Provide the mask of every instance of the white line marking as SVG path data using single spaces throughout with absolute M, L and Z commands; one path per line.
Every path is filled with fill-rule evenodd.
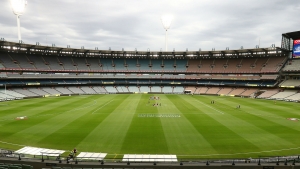
M 114 100 L 110 100 L 110 101 L 100 107 L 91 113 L 93 114 L 99 110 L 100 109 L 112 102 Z
M 0 141 L 0 143 L 12 145 L 24 147 L 27 145 L 25 145 L 16 144 L 12 143 L 6 142 Z
M 196 101 L 207 107 L 208 107 L 216 111 L 221 114 L 225 114 L 223 112 L 216 109 L 198 100 L 194 100 Z
M 295 150 L 300 149 L 300 147 L 298 147 L 294 148 L 281 149 L 277 150 L 268 150 L 256 152 L 250 152 L 240 153 L 224 154 L 213 154 L 197 155 L 178 155 L 181 156 L 223 156 L 227 155 L 225 156 L 232 155 L 238 155 L 245 154 L 243 155 L 252 154 L 258 154 L 263 153 L 274 152 L 278 152 L 291 150 Z
M 175 154 L 178 156 L 226 156 L 235 155 L 239 155 L 244 154 L 242 155 L 253 154 L 257 154 L 271 152 L 278 152 L 292 150 L 296 150 L 300 149 L 300 147 L 297 147 L 295 148 L 280 149 L 278 150 L 270 150 L 255 152 L 250 152 L 240 153 L 224 154 L 212 154 L 196 155 L 190 155 L 184 154 L 186 155 L 181 155 Z M 116 155 L 114 154 L 106 154 L 109 155 Z M 117 154 L 120 155 L 125 155 L 123 154 Z M 271 156 L 270 157 L 271 159 Z

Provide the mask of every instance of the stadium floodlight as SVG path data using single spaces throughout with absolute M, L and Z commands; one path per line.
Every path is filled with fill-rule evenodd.
M 18 34 L 19 43 L 21 41 L 21 37 L 20 24 L 20 17 L 23 13 L 27 4 L 27 1 L 25 0 L 10 0 L 12 8 L 14 13 L 17 17 Z
M 169 15 L 165 15 L 161 16 L 161 20 L 164 28 L 166 30 L 165 37 L 165 51 L 167 51 L 167 41 L 168 37 L 167 32 L 171 25 L 173 18 L 173 16 L 168 14 Z

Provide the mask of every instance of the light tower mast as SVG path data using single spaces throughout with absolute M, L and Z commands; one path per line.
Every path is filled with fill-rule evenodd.
M 13 12 L 17 17 L 18 34 L 18 38 L 19 42 L 21 41 L 21 37 L 20 24 L 20 17 L 23 13 L 27 4 L 27 1 L 25 0 L 10 0 L 13 11 Z
M 171 15 L 163 15 L 162 17 L 161 15 L 161 19 L 164 29 L 166 30 L 165 37 L 165 51 L 167 51 L 167 41 L 168 37 L 167 32 L 171 25 L 173 18 L 173 16 Z

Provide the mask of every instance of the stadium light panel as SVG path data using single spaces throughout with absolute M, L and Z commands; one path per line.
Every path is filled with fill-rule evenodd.
M 27 1 L 25 0 L 10 0 L 13 11 L 15 15 L 22 15 L 24 12 L 25 8 L 27 4 Z

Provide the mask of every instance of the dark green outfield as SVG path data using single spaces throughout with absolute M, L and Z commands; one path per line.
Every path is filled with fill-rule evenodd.
M 291 121 L 286 118 L 293 118 L 300 119 L 300 104 L 287 102 L 264 100 L 230 97 L 178 95 L 158 95 L 162 100 L 155 101 L 162 104 L 154 107 L 155 100 L 149 101 L 149 97 L 155 95 L 141 94 L 121 95 L 96 95 L 42 98 L 4 102 L 0 102 L 0 148 L 17 150 L 25 146 L 70 150 L 76 147 L 78 151 L 99 152 L 109 153 L 108 158 L 122 158 L 122 154 L 175 154 L 180 158 L 240 158 L 273 156 L 296 155 L 300 154 L 300 121 Z M 28 120 L 15 120 L 15 117 L 28 116 Z M 241 109 L 237 109 L 236 105 L 241 105 Z M 216 104 L 209 104 L 213 99 Z

